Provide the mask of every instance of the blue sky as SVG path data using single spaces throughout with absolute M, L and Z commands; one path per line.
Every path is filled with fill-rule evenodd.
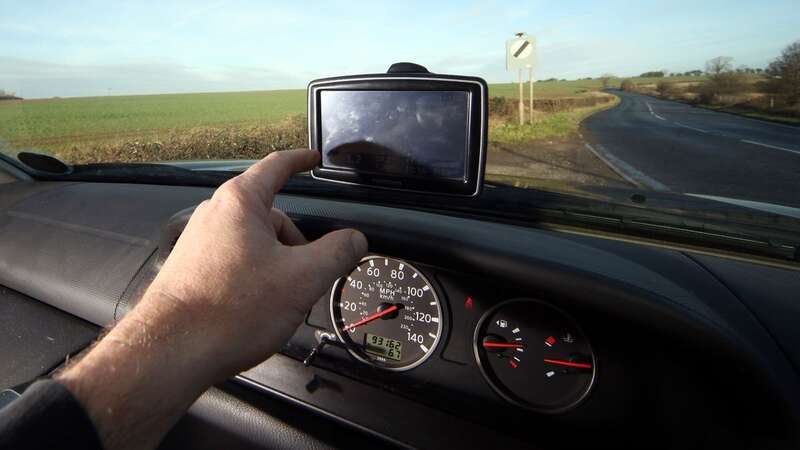
M 28 98 L 43 97 L 302 88 L 316 77 L 384 71 L 392 62 L 409 60 L 425 65 L 433 72 L 479 75 L 491 82 L 508 82 L 517 76 L 504 71 L 504 42 L 518 30 L 538 37 L 539 67 L 536 78 L 576 78 L 611 73 L 624 76 L 660 69 L 683 71 L 702 68 L 706 60 L 719 55 L 734 56 L 736 65 L 763 67 L 789 43 L 800 38 L 800 17 L 797 0 L 736 2 L 711 0 L 625 1 L 399 1 L 251 2 L 229 1 L 69 1 L 0 0 L 0 88 Z

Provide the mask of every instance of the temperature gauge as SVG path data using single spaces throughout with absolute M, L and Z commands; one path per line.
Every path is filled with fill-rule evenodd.
M 596 361 L 590 344 L 575 322 L 559 309 L 540 301 L 527 299 L 517 299 L 504 302 L 494 307 L 483 316 L 475 332 L 474 352 L 479 365 L 489 384 L 500 396 L 513 403 L 536 411 L 552 413 L 563 412 L 575 406 L 587 396 L 590 391 L 596 376 Z

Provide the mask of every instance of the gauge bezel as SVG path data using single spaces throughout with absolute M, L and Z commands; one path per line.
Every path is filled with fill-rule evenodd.
M 503 301 L 495 305 L 485 312 L 478 322 L 473 335 L 473 352 L 478 366 L 484 379 L 494 392 L 506 401 L 522 408 L 544 414 L 560 414 L 574 409 L 587 398 L 595 386 L 599 371 L 596 354 L 588 336 L 573 317 L 560 308 L 555 306 L 551 303 L 537 299 L 521 297 Z M 496 380 L 492 370 L 485 367 L 481 357 L 482 350 L 478 344 L 480 339 L 481 331 L 486 321 L 498 310 L 510 304 L 518 302 L 537 303 L 562 315 L 585 339 L 590 351 L 592 360 L 592 376 L 588 385 L 577 399 L 568 404 L 552 408 L 533 405 L 515 396 L 502 387 L 500 382 Z
M 335 310 L 335 299 L 341 285 L 353 271 L 336 280 L 331 290 L 329 301 L 329 311 L 332 326 L 337 337 L 345 346 L 349 354 L 358 360 L 370 366 L 384 370 L 398 372 L 408 371 L 417 367 L 429 359 L 437 350 L 443 334 L 445 317 L 441 297 L 438 292 L 437 286 L 415 265 L 405 260 L 388 256 L 374 255 L 370 255 L 361 259 L 357 265 L 358 266 L 372 259 L 387 259 L 401 263 L 415 271 L 430 288 L 435 301 L 439 320 L 435 339 L 428 352 L 420 359 L 408 365 L 400 366 L 386 366 L 376 361 L 363 356 L 355 349 L 350 345 L 351 339 L 344 339 L 336 321 Z

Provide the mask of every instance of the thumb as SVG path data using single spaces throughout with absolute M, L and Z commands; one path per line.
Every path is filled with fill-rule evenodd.
M 309 291 L 305 292 L 310 300 L 315 301 L 328 290 L 335 280 L 349 273 L 367 253 L 368 244 L 366 238 L 361 232 L 351 229 L 344 229 L 329 233 L 306 245 L 292 247 L 292 251 L 296 253 L 297 259 L 300 265 L 299 269 L 304 273 L 313 274 L 305 285 L 296 288 Z

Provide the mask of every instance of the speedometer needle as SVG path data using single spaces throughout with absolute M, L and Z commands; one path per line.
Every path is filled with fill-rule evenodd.
M 397 305 L 393 305 L 388 308 L 384 310 L 360 320 L 354 323 L 347 325 L 343 328 L 343 331 L 348 331 L 357 327 L 365 324 L 380 318 L 397 310 L 398 310 Z
M 544 359 L 545 363 L 578 368 L 591 369 L 593 365 L 586 363 L 577 363 L 569 361 L 552 359 Z

